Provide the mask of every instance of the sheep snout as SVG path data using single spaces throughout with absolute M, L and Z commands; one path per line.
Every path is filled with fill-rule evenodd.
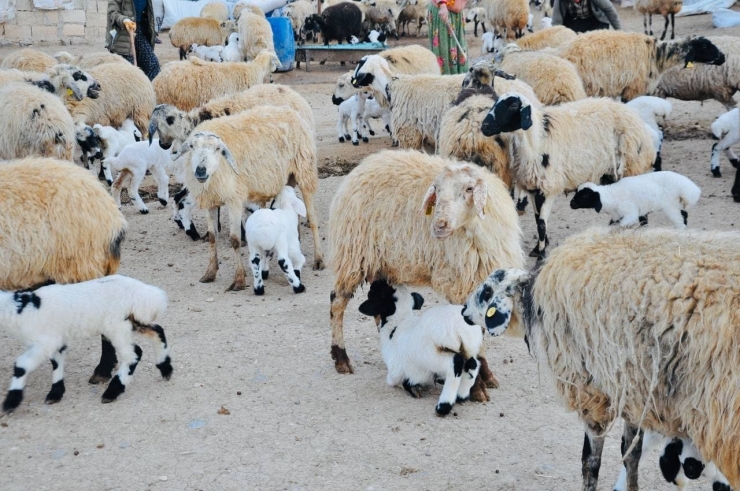
M 96 99 L 99 97 L 99 93 L 101 89 L 101 87 L 99 83 L 95 81 L 87 90 L 87 97 L 88 97 L 92 99 Z

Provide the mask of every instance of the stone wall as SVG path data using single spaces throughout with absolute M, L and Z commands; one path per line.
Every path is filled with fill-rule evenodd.
M 15 16 L 0 26 L 0 44 L 25 46 L 32 45 L 77 44 L 86 43 L 104 45 L 105 39 L 107 8 L 108 0 L 74 0 L 59 10 L 43 10 L 34 8 L 33 0 L 15 0 Z

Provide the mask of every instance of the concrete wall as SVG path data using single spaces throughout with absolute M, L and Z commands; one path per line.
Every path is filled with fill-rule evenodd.
M 15 0 L 15 17 L 0 25 L 0 44 L 7 45 L 35 45 L 74 44 L 89 43 L 103 46 L 105 41 L 106 16 L 108 0 L 74 0 L 64 8 L 57 10 L 45 10 L 35 9 L 32 0 Z

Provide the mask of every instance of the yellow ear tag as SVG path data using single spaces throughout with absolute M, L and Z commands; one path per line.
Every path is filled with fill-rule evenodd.
M 486 317 L 491 317 L 495 314 L 497 310 L 495 307 L 490 307 L 492 308 L 489 308 L 486 314 Z
M 73 96 L 74 93 L 73 92 L 71 89 L 67 88 L 67 93 L 69 96 Z
M 694 63 L 693 62 L 689 62 L 686 64 L 686 68 L 692 68 L 694 67 Z
M 354 85 L 355 85 L 357 81 L 356 78 L 352 78 L 351 80 L 351 84 Z
M 435 203 L 430 203 L 427 207 L 424 214 L 428 216 L 432 214 L 433 209 L 435 205 Z

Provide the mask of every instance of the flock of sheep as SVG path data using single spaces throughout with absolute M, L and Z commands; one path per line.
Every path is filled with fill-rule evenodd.
M 499 383 L 486 361 L 483 333 L 523 336 L 536 358 L 548 365 L 567 408 L 576 411 L 587 427 L 582 457 L 584 490 L 596 490 L 605 432 L 619 416 L 625 420 L 623 471 L 615 490 L 636 490 L 640 455 L 652 444 L 662 444 L 661 467 L 665 478 L 681 487 L 705 473 L 719 490 L 740 489 L 740 396 L 733 324 L 739 320 L 740 253 L 737 234 L 687 231 L 689 209 L 702 193 L 687 177 L 661 170 L 662 123 L 672 112 L 666 97 L 693 100 L 717 99 L 730 109 L 737 84 L 740 42 L 731 36 L 657 41 L 646 34 L 606 31 L 578 35 L 564 27 L 548 27 L 527 35 L 530 7 L 518 0 L 483 0 L 472 17 L 483 16 L 501 37 L 491 46 L 496 58 L 475 63 L 466 75 L 442 76 L 434 53 L 414 44 L 367 56 L 338 79 L 331 98 L 338 107 L 338 139 L 356 144 L 374 134 L 370 119 L 381 118 L 395 148 L 370 155 L 345 177 L 332 201 L 328 219 L 329 265 L 336 277 L 330 297 L 331 353 L 338 373 L 353 373 L 343 337 L 344 310 L 360 284 L 372 285 L 359 311 L 376 319 L 390 386 L 401 384 L 414 398 L 438 378 L 445 381 L 435 412 L 445 416 L 459 400 L 485 401 Z M 255 295 L 263 295 L 273 256 L 295 293 L 304 292 L 299 220 L 305 217 L 313 235 L 313 269 L 325 268 L 314 198 L 318 188 L 316 125 L 309 103 L 289 86 L 265 83 L 278 65 L 269 24 L 260 10 L 240 3 L 230 16 L 225 4 L 212 3 L 199 18 L 182 19 L 169 34 L 182 60 L 167 63 L 153 82 L 120 57 L 107 53 L 76 56 L 21 49 L 3 59 L 0 75 L 0 160 L 0 244 L 0 321 L 29 347 L 16 361 L 4 411 L 19 407 L 28 374 L 50 359 L 54 370 L 48 404 L 60 401 L 64 393 L 63 367 L 67 340 L 84 335 L 102 335 L 102 356 L 89 382 L 109 382 L 102 401 L 111 402 L 125 391 L 142 353 L 133 336 L 150 340 L 162 378 L 170 379 L 172 367 L 164 329 L 156 323 L 167 307 L 164 291 L 116 274 L 127 224 L 119 208 L 124 187 L 143 215 L 149 210 L 137 192 L 148 170 L 154 176 L 161 205 L 172 205 L 173 221 L 194 240 L 201 238 L 191 218 L 196 207 L 207 211 L 209 264 L 200 282 L 215 282 L 218 269 L 219 208 L 228 209 L 235 272 L 229 291 L 248 286 L 240 248 L 247 245 Z M 422 26 L 424 3 L 337 2 L 318 17 L 309 1 L 298 0 L 285 8 L 301 41 L 321 32 L 326 40 L 343 40 L 375 30 L 393 35 L 400 12 Z M 547 225 L 557 194 L 575 192 L 570 207 L 604 211 L 616 227 L 583 231 L 549 252 Z M 740 139 L 740 114 L 734 108 L 714 121 L 711 171 L 720 178 L 719 153 L 724 150 L 735 168 L 739 162 L 730 147 Z M 537 226 L 536 268 L 527 271 L 518 214 L 524 214 L 530 200 Z M 417 314 L 425 300 L 405 286 L 429 286 L 451 302 Z M 640 229 L 657 210 L 667 215 L 676 229 Z M 360 14 L 360 31 L 332 13 Z M 168 195 L 171 176 L 182 186 L 172 201 Z M 740 180 L 737 176 L 731 194 L 740 202 Z M 82 166 L 72 163 L 79 146 Z

